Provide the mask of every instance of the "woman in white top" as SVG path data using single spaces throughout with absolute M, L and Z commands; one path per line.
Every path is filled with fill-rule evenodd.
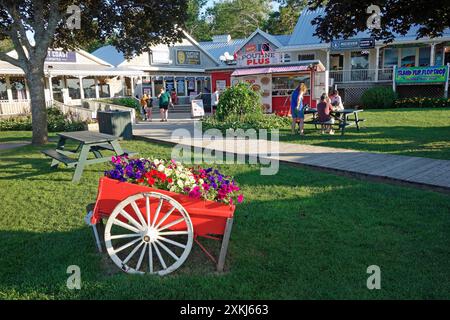
M 334 111 L 340 111 L 344 110 L 344 108 L 341 96 L 339 94 L 338 90 L 333 90 L 331 95 L 330 97 L 331 101 L 330 101 Z

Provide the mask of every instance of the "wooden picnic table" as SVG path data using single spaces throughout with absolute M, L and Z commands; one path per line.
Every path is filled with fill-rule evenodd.
M 73 177 L 72 182 L 78 182 L 81 178 L 85 166 L 91 164 L 101 163 L 110 161 L 112 157 L 108 156 L 104 157 L 101 152 L 105 150 L 113 151 L 117 155 L 122 155 L 126 153 L 130 155 L 136 154 L 135 152 L 123 150 L 120 145 L 118 136 L 89 131 L 80 131 L 76 132 L 69 132 L 57 133 L 59 140 L 56 149 L 43 150 L 42 153 L 52 158 L 51 168 L 57 168 L 60 163 L 63 163 L 69 167 L 76 167 Z M 78 147 L 74 150 L 66 150 L 65 145 L 69 139 L 78 143 Z M 95 158 L 93 159 L 88 159 L 89 155 L 92 152 Z
M 355 125 L 358 132 L 360 129 L 360 123 L 366 120 L 359 118 L 359 113 L 363 111 L 363 109 L 343 109 L 343 110 L 331 112 L 331 116 L 338 122 L 339 130 L 341 130 L 341 135 L 344 135 L 345 129 L 349 126 Z M 306 109 L 305 114 L 313 114 L 313 119 L 310 123 L 315 124 L 316 128 L 318 124 L 321 124 L 318 119 L 318 113 L 317 109 Z M 354 118 L 349 118 L 352 114 Z

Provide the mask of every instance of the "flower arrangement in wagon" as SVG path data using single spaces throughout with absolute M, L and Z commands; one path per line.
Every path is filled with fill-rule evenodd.
M 204 168 L 200 166 L 194 167 L 187 167 L 180 163 L 174 160 L 158 159 L 130 158 L 126 156 L 111 157 L 114 168 L 105 172 L 105 176 L 117 180 L 147 186 L 154 188 L 187 195 L 191 198 L 209 200 L 232 205 L 238 203 L 243 203 L 244 197 L 240 189 L 232 177 L 223 174 L 217 169 L 211 168 Z

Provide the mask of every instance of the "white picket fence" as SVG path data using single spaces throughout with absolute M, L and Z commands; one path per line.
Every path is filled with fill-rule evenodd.
M 82 101 L 82 106 L 67 105 L 55 100 L 53 101 L 47 101 L 46 104 L 47 108 L 51 107 L 55 107 L 62 111 L 66 115 L 70 116 L 72 119 L 80 121 L 91 121 L 96 118 L 97 111 L 112 111 L 114 110 L 130 112 L 132 123 L 136 123 L 136 118 L 135 109 L 116 105 L 92 100 L 86 100 Z M 14 102 L 0 100 L 0 117 L 5 116 L 26 115 L 31 114 L 30 101 L 28 100 L 12 101 Z

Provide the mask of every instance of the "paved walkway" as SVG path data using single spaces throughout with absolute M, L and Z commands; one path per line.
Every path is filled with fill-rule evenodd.
M 17 142 L 14 141 L 10 142 L 4 142 L 0 143 L 0 150 L 5 150 L 12 149 L 28 145 L 31 143 L 29 142 Z
M 278 143 L 262 140 L 241 140 L 219 139 L 212 141 L 210 137 L 201 138 L 201 132 L 195 126 L 196 121 L 186 119 L 182 120 L 173 120 L 166 123 L 156 122 L 139 124 L 134 127 L 134 136 L 175 144 L 184 144 L 231 153 L 256 155 L 267 160 L 271 159 L 328 169 L 371 176 L 381 178 L 385 178 L 450 190 L 450 161 L 434 159 L 386 154 L 365 152 L 353 150 L 325 147 L 305 145 L 282 142 Z

